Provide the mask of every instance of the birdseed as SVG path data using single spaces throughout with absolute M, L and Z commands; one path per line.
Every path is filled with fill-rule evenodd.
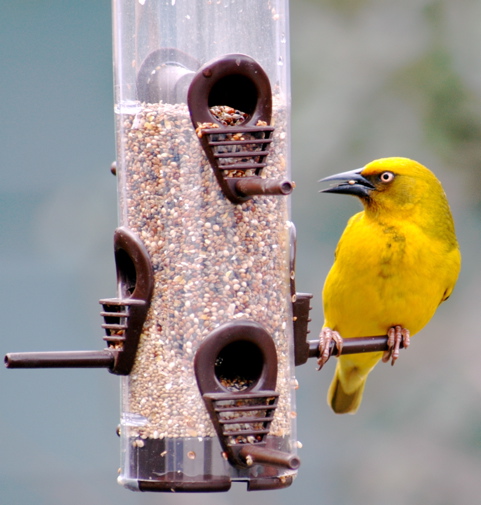
M 142 333 L 133 370 L 123 381 L 123 423 L 132 439 L 175 437 L 214 437 L 215 432 L 197 387 L 193 363 L 199 344 L 217 327 L 225 322 L 249 319 L 262 324 L 274 339 L 278 360 L 277 391 L 281 394 L 270 433 L 274 436 L 288 437 L 291 429 L 292 393 L 292 320 L 289 281 L 289 244 L 288 199 L 283 196 L 257 196 L 242 204 L 234 205 L 223 195 L 193 127 L 186 104 L 144 104 L 117 115 L 118 139 L 120 221 L 141 238 L 149 253 L 153 267 L 155 284 L 153 298 Z M 287 177 L 287 110 L 277 98 L 274 102 L 272 124 L 275 129 L 263 177 L 282 179 Z M 242 391 L 246 387 L 241 378 L 225 385 L 229 391 Z

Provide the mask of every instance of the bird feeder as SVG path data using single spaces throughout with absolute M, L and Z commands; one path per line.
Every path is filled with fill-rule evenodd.
M 101 300 L 105 348 L 99 351 L 11 353 L 4 358 L 8 368 L 104 367 L 121 377 L 121 413 L 119 429 L 122 459 L 119 483 L 135 491 L 227 491 L 235 481 L 245 481 L 249 490 L 276 489 L 290 485 L 300 464 L 297 452 L 294 367 L 319 354 L 318 341 L 307 342 L 310 295 L 295 292 L 295 228 L 290 222 L 289 197 L 294 186 L 290 179 L 290 108 L 287 0 L 185 1 L 113 0 L 115 110 L 117 158 L 114 168 L 118 187 L 119 227 L 113 236 L 118 285 L 117 296 Z M 375 349 L 368 343 L 350 341 L 341 352 L 363 352 Z M 385 337 L 375 344 L 385 346 Z
M 227 490 L 235 480 L 247 481 L 250 490 L 288 486 L 297 470 L 293 393 L 293 343 L 292 304 L 290 295 L 288 194 L 293 190 L 288 178 L 289 152 L 288 136 L 289 92 L 287 85 L 287 47 L 278 35 L 287 31 L 286 7 L 283 1 L 269 5 L 257 2 L 136 2 L 121 0 L 114 6 L 115 60 L 115 107 L 117 123 L 117 165 L 121 234 L 131 237 L 147 260 L 141 274 L 149 277 L 153 292 L 140 300 L 150 305 L 142 326 L 132 368 L 122 382 L 121 438 L 123 459 L 119 482 L 132 489 L 174 491 Z M 109 318 L 120 307 L 129 306 L 129 276 L 135 294 L 137 276 L 128 264 L 118 266 L 121 286 L 119 300 L 102 302 Z M 117 337 L 115 322 L 107 338 Z M 128 337 L 120 328 L 120 338 Z
M 294 187 L 289 178 L 289 122 L 290 106 L 286 0 L 263 2 L 248 0 L 236 2 L 113 0 L 114 70 L 117 159 L 114 170 L 118 182 L 119 226 L 113 237 L 118 284 L 117 297 L 101 300 L 106 344 L 104 351 L 9 354 L 6 359 L 8 367 L 105 367 L 122 377 L 120 433 L 122 460 L 119 482 L 130 489 L 145 491 L 226 491 L 233 481 L 246 481 L 249 490 L 283 488 L 293 482 L 298 466 L 294 395 L 293 248 L 294 230 L 289 221 L 289 195 Z

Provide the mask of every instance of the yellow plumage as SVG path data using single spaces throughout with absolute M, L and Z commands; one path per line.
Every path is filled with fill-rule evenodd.
M 449 206 L 441 184 L 431 171 L 414 161 L 404 158 L 384 158 L 370 163 L 360 170 L 326 178 L 326 180 L 343 180 L 340 184 L 325 191 L 352 194 L 359 196 L 365 209 L 350 219 L 336 249 L 334 263 L 326 279 L 323 291 L 324 326 L 337 332 L 344 338 L 385 335 L 391 327 L 400 326 L 412 335 L 420 331 L 430 320 L 440 303 L 449 297 L 459 274 L 461 259 Z M 367 376 L 382 356 L 382 352 L 340 356 L 328 395 L 328 402 L 336 413 L 355 413 L 360 404 Z

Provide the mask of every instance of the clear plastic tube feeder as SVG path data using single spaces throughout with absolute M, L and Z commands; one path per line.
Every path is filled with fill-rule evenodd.
M 132 489 L 159 491 L 220 491 L 229 489 L 232 481 L 246 481 L 250 490 L 286 487 L 297 473 L 294 391 L 293 322 L 288 194 L 294 188 L 289 179 L 289 86 L 287 1 L 152 1 L 114 0 L 114 54 L 120 230 L 140 242 L 150 263 L 153 291 L 130 374 L 122 378 L 122 464 L 119 482 Z M 120 296 L 128 299 L 123 281 Z
M 316 346 L 307 341 L 310 295 L 295 293 L 295 228 L 289 220 L 290 168 L 290 111 L 287 0 L 262 1 L 256 0 L 113 0 L 115 104 L 117 159 L 113 172 L 117 175 L 120 224 L 113 237 L 118 286 L 117 297 L 100 300 L 107 348 L 97 351 L 10 353 L 4 358 L 7 368 L 104 367 L 121 376 L 121 468 L 118 481 L 129 489 L 144 491 L 227 491 L 235 481 L 245 481 L 249 490 L 274 489 L 290 486 L 300 464 L 297 454 L 294 366 L 317 354 Z

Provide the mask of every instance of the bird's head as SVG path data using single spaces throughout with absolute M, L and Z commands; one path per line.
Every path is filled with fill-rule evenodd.
M 394 157 L 375 160 L 362 168 L 337 174 L 324 178 L 319 182 L 330 181 L 339 181 L 334 185 L 321 191 L 327 193 L 336 193 L 353 195 L 360 198 L 366 210 L 377 212 L 384 212 L 393 211 L 397 213 L 404 211 L 410 212 L 422 202 L 428 205 L 433 202 L 446 201 L 442 186 L 434 174 L 424 166 L 410 159 Z

